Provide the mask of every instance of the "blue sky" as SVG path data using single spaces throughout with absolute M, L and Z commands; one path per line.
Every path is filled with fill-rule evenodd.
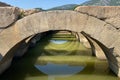
M 5 2 L 11 5 L 26 9 L 35 8 L 39 8 L 48 9 L 54 7 L 63 5 L 68 4 L 78 4 L 82 3 L 86 1 L 89 1 L 87 0 L 0 0 L 1 2 Z

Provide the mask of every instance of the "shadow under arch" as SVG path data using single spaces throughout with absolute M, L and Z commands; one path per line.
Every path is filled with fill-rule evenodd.
M 0 70 L 1 74 L 0 72 L 1 75 L 5 70 L 9 68 L 11 64 L 16 51 L 20 46 L 21 44 L 25 43 L 26 45 L 25 40 L 29 38 L 31 36 L 28 37 L 24 39 L 18 43 L 8 51 L 8 53 L 1 59 L 0 63 L 1 67 L 0 65 Z
M 19 70 L 18 68 L 14 69 L 14 66 L 13 68 L 12 63 L 14 63 L 16 59 L 18 62 L 18 59 L 22 59 L 22 58 L 25 54 L 29 47 L 30 43 L 30 41 L 35 37 L 33 36 L 38 35 L 36 34 L 29 36 L 16 44 L 15 46 L 14 44 L 14 48 L 13 46 L 1 60 L 0 63 L 1 67 L 0 65 L 0 72 L 3 72 L 1 73 L 0 73 L 1 75 L 0 76 L 1 80 L 3 79 L 4 80 L 5 76 L 6 78 L 5 74 L 11 74 L 11 70 L 13 70 L 13 74 L 17 73 L 16 74 L 21 74 L 16 72 L 16 69 Z M 17 77 L 17 80 L 24 80 L 26 75 L 28 72 L 24 72 L 22 76 L 22 73 L 21 76 L 22 77 L 18 79 Z M 32 60 L 28 62 L 33 63 L 36 61 L 34 60 L 35 61 Z M 9 78 L 11 75 L 6 76 L 11 80 L 13 79 Z M 37 33 L 39 34 L 43 34 L 41 33 Z M 24 67 L 27 69 L 25 66 Z M 13 69 L 8 69 L 11 68 Z

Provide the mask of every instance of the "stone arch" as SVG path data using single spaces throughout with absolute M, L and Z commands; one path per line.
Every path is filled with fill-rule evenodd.
M 20 42 L 25 39 L 32 35 L 36 35 L 34 34 L 45 32 L 51 30 L 67 30 L 76 32 L 80 33 L 79 32 L 83 31 L 89 35 L 91 37 L 89 38 L 94 38 L 103 44 L 108 48 L 114 47 L 116 51 L 116 55 L 119 50 L 119 46 L 116 47 L 115 48 L 116 44 L 120 41 L 118 38 L 119 34 L 120 35 L 118 31 L 112 26 L 109 24 L 105 23 L 105 22 L 94 17 L 90 16 L 86 14 L 81 13 L 73 11 L 69 11 L 65 10 L 61 11 L 57 10 L 59 11 L 49 11 L 41 12 L 34 14 L 31 15 L 23 18 L 23 19 L 18 20 L 15 24 L 4 30 L 0 33 L 0 52 L 3 56 L 3 57 L 8 54 L 11 49 L 12 48 Z M 116 60 L 116 58 L 111 52 L 112 57 L 114 57 L 114 61 L 117 63 L 113 63 L 117 68 L 115 70 L 111 69 L 118 75 L 119 74 L 117 70 L 119 67 Z M 108 61 L 111 59 L 111 56 L 109 56 L 109 53 L 106 53 Z M 108 37 L 112 34 L 114 38 Z M 114 39 L 115 40 L 118 39 L 114 44 L 113 43 Z M 102 50 L 104 48 L 103 46 Z M 2 63 L 1 60 L 0 63 Z M 112 63 L 110 62 L 109 62 L 110 64 Z M 117 33 L 118 35 L 116 35 Z M 109 42 L 108 40 L 109 38 Z
M 86 37 L 85 38 L 88 40 L 87 45 L 89 41 L 89 45 L 90 45 L 94 56 L 95 56 L 99 59 L 103 60 L 106 59 L 107 53 L 103 51 L 103 50 L 96 40 L 95 40 L 88 35 L 84 32 L 81 32 L 82 35 Z M 102 44 L 101 42 L 100 44 Z M 106 49 L 108 49 L 107 47 Z M 103 46 L 104 46 L 104 45 L 103 44 Z

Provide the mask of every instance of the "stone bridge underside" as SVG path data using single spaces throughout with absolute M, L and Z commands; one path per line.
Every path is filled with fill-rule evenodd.
M 76 11 L 69 11 L 65 10 L 59 11 L 48 11 L 36 13 L 23 18 L 17 21 L 11 26 L 10 26 L 6 29 L 5 29 L 1 32 L 0 33 L 0 53 L 2 56 L 0 63 L 0 71 L 1 73 L 9 66 L 16 51 L 19 46 L 20 43 L 25 42 L 25 40 L 29 37 L 33 35 L 47 31 L 54 30 L 65 30 L 74 31 L 78 33 L 81 33 L 89 42 L 92 48 L 94 46 L 96 52 L 100 52 L 101 52 L 99 48 L 101 48 L 105 54 L 107 58 L 109 65 L 109 66 L 114 73 L 120 77 L 120 68 L 119 70 L 120 64 L 119 66 L 120 62 L 120 34 L 119 27 L 116 28 L 115 26 L 104 20 L 106 19 L 103 16 L 102 18 L 96 15 L 97 16 L 93 16 L 92 13 L 87 12 L 87 9 L 86 12 L 80 7 L 81 8 L 77 8 Z M 95 7 L 93 10 L 96 9 Z M 102 14 L 100 15 L 102 16 Z M 101 53 L 97 53 L 99 54 Z M 81 38 L 81 35 L 80 36 Z M 97 46 L 99 47 L 96 47 Z

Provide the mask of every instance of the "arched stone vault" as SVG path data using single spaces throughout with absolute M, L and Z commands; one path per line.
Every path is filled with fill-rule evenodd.
M 82 32 L 79 34 L 80 38 L 80 42 L 87 48 L 91 48 L 92 54 L 92 55 L 97 57 L 98 59 L 102 59 L 102 60 L 106 59 L 106 58 L 105 54 L 101 48 L 97 43 L 97 42 L 91 39 L 85 32 Z
M 11 49 L 14 49 L 15 45 L 16 45 L 25 39 L 32 35 L 34 35 L 38 33 L 40 33 L 51 30 L 66 30 L 73 31 L 79 33 L 83 31 L 88 34 L 84 35 L 88 37 L 87 38 L 93 42 L 99 44 L 96 46 L 100 46 L 100 47 L 104 52 L 107 58 L 110 65 L 110 67 L 120 78 L 119 63 L 119 59 L 120 45 L 117 44 L 120 42 L 120 38 L 117 37 L 120 36 L 120 32 L 115 28 L 111 25 L 99 19 L 89 15 L 74 11 L 69 11 L 65 10 L 59 11 L 59 10 L 57 11 L 49 11 L 41 12 L 34 14 L 31 15 L 23 18 L 17 21 L 15 24 L 8 28 L 4 30 L 0 33 L 0 54 L 2 54 L 3 58 L 0 62 L 0 72 L 2 72 L 4 57 L 8 56 L 6 55 L 9 54 L 14 54 L 13 52 L 9 53 Z M 112 51 L 109 49 L 114 48 Z M 11 59 L 13 57 L 7 57 Z M 6 67 L 4 66 L 4 68 L 8 68 Z

